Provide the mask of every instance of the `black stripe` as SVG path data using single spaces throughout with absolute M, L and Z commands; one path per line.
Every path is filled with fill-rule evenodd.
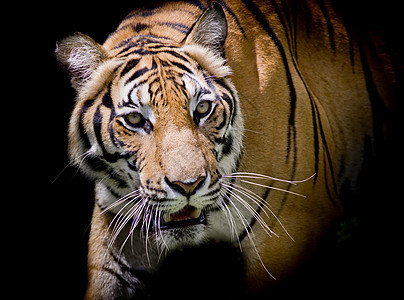
M 324 3 L 322 0 L 318 0 L 318 4 L 322 13 L 323 13 L 324 17 L 326 21 L 328 36 L 331 48 L 334 53 L 336 52 L 336 46 L 334 36 L 334 31 L 333 26 L 331 20 Z
M 118 280 L 119 284 L 120 285 L 124 287 L 129 288 L 133 290 L 133 292 L 136 292 L 136 289 L 128 282 L 119 274 L 113 270 L 104 266 L 100 269 L 102 269 L 102 271 L 106 272 L 114 276 Z
M 137 163 L 137 159 L 134 159 L 132 162 L 128 160 L 127 163 L 128 166 L 132 171 L 137 172 L 139 171 L 137 167 L 136 168 Z
M 286 37 L 290 55 L 296 59 L 297 61 L 298 57 L 296 42 L 296 7 L 296 3 L 290 3 L 290 6 L 282 0 L 281 2 L 286 21 L 284 20 L 280 9 L 276 2 L 276 1 L 271 0 L 271 4 L 274 8 L 277 15 L 284 29 Z M 292 14 L 292 20 L 289 12 L 289 6 Z
M 133 59 L 129 60 L 124 69 L 121 71 L 120 76 L 122 77 L 131 70 L 139 63 L 140 59 L 140 58 L 136 59 Z
M 315 105 L 314 101 L 310 96 L 310 100 L 312 119 L 313 131 L 314 137 L 313 135 L 314 140 L 313 144 L 314 148 L 315 171 L 316 174 L 318 174 L 319 156 L 319 139 L 318 132 L 317 119 L 317 115 L 316 110 L 317 112 L 317 108 Z M 316 177 L 315 175 L 313 183 L 315 183 L 317 179 L 317 175 Z
M 201 10 L 205 10 L 206 8 L 206 7 L 203 3 L 198 0 L 184 0 L 182 1 L 193 5 L 197 7 Z
M 307 4 L 306 1 L 300 1 L 301 7 L 298 9 L 303 12 L 304 20 L 305 18 L 306 30 L 306 34 L 307 38 L 310 38 L 311 27 L 311 23 L 310 22 L 312 18 L 311 19 L 310 9 Z
M 118 257 L 110 250 L 109 252 L 112 257 L 116 263 L 120 266 L 122 272 L 124 272 L 128 273 L 135 278 L 140 281 L 144 283 L 148 283 L 150 282 L 152 278 L 151 274 L 147 271 L 143 270 L 135 269 L 132 268 L 126 264 Z
M 362 45 L 359 43 L 359 52 L 367 90 L 369 99 L 372 109 L 373 118 L 374 128 L 374 141 L 384 141 L 384 133 L 383 133 L 386 129 L 381 126 L 387 120 L 392 120 L 392 117 L 384 104 L 383 100 L 379 93 L 374 81 L 369 63 Z M 378 148 L 381 143 L 374 143 L 376 148 L 375 147 L 375 152 L 377 153 L 381 150 Z
M 163 37 L 158 37 L 150 35 L 145 34 L 143 35 L 139 35 L 133 36 L 122 41 L 116 46 L 112 49 L 117 49 L 122 47 L 124 48 L 120 49 L 116 56 L 118 56 L 125 52 L 134 47 L 144 47 L 147 43 L 147 45 L 155 43 L 162 43 L 162 40 L 167 40 L 167 38 Z M 112 36 L 118 32 L 126 28 L 130 27 L 130 25 L 128 25 L 120 28 L 110 35 Z
M 108 175 L 108 178 L 114 180 L 117 188 L 128 188 L 128 186 L 126 182 L 119 174 L 115 172 L 114 168 L 111 167 L 100 157 L 92 155 L 87 155 L 84 160 L 86 164 L 86 166 L 90 168 L 92 171 L 97 172 L 102 172 Z
M 110 154 L 106 149 L 104 143 L 102 139 L 102 125 L 103 117 L 100 111 L 101 103 L 97 108 L 93 118 L 93 125 L 96 138 L 97 142 L 102 150 L 103 156 L 104 159 L 109 162 L 112 163 L 116 162 L 119 158 L 123 158 L 127 155 L 122 155 L 118 153 Z
M 276 13 L 280 22 L 281 22 L 282 26 L 284 29 L 286 38 L 287 38 L 288 45 L 290 49 L 294 47 L 292 47 L 291 39 L 292 25 L 289 12 L 288 9 L 288 5 L 282 1 L 281 0 L 281 4 L 285 9 L 283 11 L 288 24 L 288 26 L 287 26 L 285 21 L 281 14 L 281 13 L 280 9 L 275 0 L 270 0 L 272 6 L 273 6 Z
M 164 52 L 164 50 L 169 51 L 170 49 L 174 49 L 178 48 L 178 46 L 159 43 L 155 43 L 157 44 L 148 44 L 147 46 L 149 49 L 158 50 L 156 49 L 167 48 L 163 50 Z
M 227 121 L 227 115 L 226 110 L 223 110 L 223 120 L 219 125 L 214 128 L 218 131 L 219 131 L 226 125 Z M 216 112 L 214 111 L 213 110 L 212 115 Z M 217 105 L 214 109 L 216 110 Z M 225 132 L 227 132 L 227 127 L 226 130 Z M 216 119 L 215 120 L 216 122 Z
M 233 125 L 233 123 L 235 115 L 235 107 L 234 102 L 233 102 L 235 98 L 233 93 L 230 87 L 225 83 L 223 79 L 217 79 L 214 81 L 226 89 L 231 95 L 231 97 L 226 93 L 222 93 L 221 99 L 222 98 L 229 106 L 230 114 L 230 124 Z
M 240 21 L 238 20 L 237 16 L 226 3 L 222 0 L 217 0 L 217 1 L 229 14 L 235 22 L 237 26 L 242 33 L 245 39 L 246 37 L 246 35 L 244 30 L 242 26 L 241 25 Z
M 171 28 L 185 34 L 189 33 L 190 27 L 186 25 L 181 23 L 167 22 L 157 22 L 153 24 L 139 23 L 132 24 L 120 27 L 115 33 L 122 30 L 126 28 L 131 28 L 133 29 L 135 33 L 140 33 L 140 32 L 153 26 L 165 26 Z
M 230 135 L 222 141 L 224 145 L 222 151 L 223 156 L 226 156 L 230 154 L 233 148 L 233 139 L 232 135 Z
M 108 153 L 104 145 L 102 138 L 102 125 L 103 117 L 100 111 L 100 109 L 101 105 L 99 105 L 94 115 L 93 120 L 93 124 L 94 130 L 96 137 L 97 142 L 101 148 L 103 155 L 103 156 L 107 161 L 112 162 L 116 162 L 117 160 Z
M 221 98 L 217 95 L 215 87 L 212 81 L 208 75 L 206 73 L 202 67 L 203 66 L 198 65 L 198 70 L 200 70 L 203 74 L 204 79 L 208 86 L 214 93 L 216 98 Z
M 147 49 L 142 48 L 138 48 L 134 50 L 127 53 L 124 55 L 121 54 L 125 51 L 121 51 L 119 54 L 122 56 L 128 56 L 133 54 L 146 55 L 153 55 L 159 53 L 158 51 L 151 51 Z M 128 47 L 127 51 L 128 50 L 131 50 L 129 49 L 133 47 Z
M 233 125 L 234 122 L 235 112 L 236 111 L 235 108 L 233 101 L 234 98 L 232 98 L 228 95 L 225 93 L 222 94 L 222 99 L 229 105 L 230 115 L 230 120 L 229 124 Z M 232 95 L 233 97 L 233 94 Z
M 113 124 L 111 121 L 108 126 L 108 131 L 110 138 L 113 143 L 115 147 L 119 149 L 122 146 L 124 146 L 124 143 L 116 138 L 114 130 Z M 110 122 L 112 119 L 112 115 L 111 113 Z
M 214 190 L 213 190 L 208 193 L 203 195 L 203 197 L 209 197 L 213 196 L 215 197 L 212 197 L 217 199 L 217 194 L 221 191 L 221 187 L 219 185 L 219 187 Z M 210 183 L 209 188 L 213 187 L 221 178 L 221 176 L 218 176 L 214 181 Z
M 95 100 L 93 99 L 89 99 L 84 102 L 80 111 L 79 131 L 80 136 L 82 143 L 83 141 L 84 146 L 86 149 L 90 149 L 91 145 L 87 135 L 86 136 L 85 129 L 83 124 L 84 118 L 84 116 L 88 109 L 94 104 Z
M 341 16 L 344 27 L 345 27 L 348 39 L 349 45 L 350 60 L 352 69 L 352 73 L 355 73 L 355 67 L 354 69 L 355 63 L 355 57 L 354 48 L 353 33 L 352 24 L 345 19 L 344 16 Z
M 117 199 L 120 199 L 121 197 L 120 193 L 114 190 L 113 189 L 112 187 L 108 186 L 107 188 L 110 193 Z M 108 207 L 103 207 L 103 209 L 107 209 L 109 207 L 107 206 Z M 98 204 L 99 206 L 99 203 Z
M 108 87 L 107 91 L 103 96 L 102 100 L 102 104 L 111 110 L 111 116 L 112 118 L 115 114 L 115 109 L 113 103 L 113 101 L 111 97 L 111 82 Z
M 193 73 L 189 68 L 182 64 L 177 62 L 170 62 L 171 64 L 184 71 L 190 74 L 194 74 Z
M 182 33 L 187 34 L 189 32 L 190 28 L 190 27 L 184 24 L 179 23 L 167 22 L 160 22 L 156 24 L 159 25 L 163 25 L 181 32 Z
M 147 77 L 146 78 L 140 81 L 135 84 L 134 85 L 129 92 L 128 95 L 129 102 L 123 103 L 123 105 L 128 104 L 130 101 L 135 107 L 139 107 L 138 106 L 133 100 L 130 96 L 134 90 L 143 84 L 149 81 L 149 79 L 151 78 Z M 144 105 L 140 102 L 138 103 L 142 106 Z
M 321 140 L 323 144 L 325 150 L 323 153 L 326 157 L 330 170 L 332 178 L 333 189 L 335 194 L 338 195 L 337 186 L 334 169 L 333 164 L 328 146 L 325 135 L 321 120 L 320 115 L 317 109 L 316 110 L 316 117 L 318 121 L 318 126 L 320 133 Z M 326 169 L 327 168 L 327 164 L 325 162 L 324 167 L 325 177 L 327 193 L 330 199 L 335 207 L 339 207 L 338 206 L 331 193 L 329 189 L 329 187 Z
M 102 104 L 110 110 L 110 114 L 109 121 L 108 129 L 109 135 L 111 140 L 118 149 L 119 145 L 119 141 L 115 138 L 114 130 L 113 132 L 113 127 L 111 121 L 115 118 L 116 112 L 115 114 L 115 109 L 112 98 L 111 97 L 111 82 L 108 87 L 107 91 L 102 98 Z
M 143 17 L 147 17 L 155 14 L 157 10 L 163 6 L 163 3 L 159 4 L 150 4 L 148 8 L 145 8 L 140 11 L 136 11 L 133 13 L 131 13 L 124 18 L 124 20 L 127 20 L 133 17 L 138 16 Z
M 136 168 L 138 169 L 139 173 L 142 172 L 142 171 L 144 167 L 144 166 L 145 165 L 141 166 L 144 161 L 146 157 L 147 156 L 141 156 L 143 157 L 138 157 L 136 163 L 137 163 Z
M 293 31 L 291 27 L 291 30 L 293 34 L 292 41 L 295 57 L 296 60 L 298 60 L 297 43 L 297 12 L 300 8 L 299 6 L 299 8 L 295 5 L 294 1 L 291 7 L 292 17 Z
M 190 63 L 188 59 L 184 56 L 177 52 L 173 50 L 167 50 L 165 51 L 160 51 L 166 53 L 167 53 L 186 62 L 189 63 Z
M 150 27 L 149 26 L 148 24 L 140 23 L 135 23 L 137 24 L 132 24 L 132 27 L 135 32 L 138 33 L 141 31 L 146 29 Z
M 137 71 L 131 76 L 130 77 L 125 83 L 125 85 L 132 81 L 136 80 L 136 79 L 144 74 L 148 71 L 150 70 L 146 67 L 143 68 Z

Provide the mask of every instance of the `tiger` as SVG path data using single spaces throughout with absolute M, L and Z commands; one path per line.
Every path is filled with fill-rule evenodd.
M 68 70 L 77 95 L 68 130 L 70 160 L 95 184 L 95 200 L 88 247 L 88 281 L 85 299 L 143 299 L 146 289 L 145 274 L 155 275 L 166 256 L 189 247 L 198 247 L 210 242 L 226 242 L 240 248 L 245 268 L 245 294 L 249 295 L 273 288 L 289 277 L 315 250 L 325 235 L 338 223 L 344 212 L 342 193 L 344 187 L 356 191 L 366 152 L 376 143 L 374 116 L 378 107 L 389 110 L 391 75 L 386 68 L 378 67 L 378 60 L 386 61 L 385 57 L 374 57 L 328 1 L 187 0 L 154 2 L 130 12 L 102 45 L 80 32 L 58 41 L 55 53 L 60 65 Z

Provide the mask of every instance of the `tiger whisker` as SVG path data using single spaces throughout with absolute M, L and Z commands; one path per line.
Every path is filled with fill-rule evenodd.
M 236 178 L 249 179 L 253 179 L 270 180 L 274 180 L 276 179 L 261 177 L 263 176 L 246 175 L 234 175 L 230 176 L 226 175 L 228 176 L 222 176 L 225 178 Z M 296 185 L 298 185 L 297 184 L 291 181 L 283 180 L 278 180 L 276 181 L 285 182 L 289 184 Z
M 132 203 L 134 202 L 142 196 L 139 192 L 140 188 L 136 190 L 131 192 L 121 198 L 113 203 L 103 210 L 100 214 L 101 215 L 126 201 L 130 198 L 134 197 L 126 203 L 115 215 L 107 229 L 106 233 L 104 237 L 105 238 L 110 229 L 113 223 L 114 224 L 115 223 L 114 227 L 112 230 L 112 234 L 113 238 L 110 240 L 109 247 L 112 246 L 113 243 L 119 233 L 122 230 L 123 226 L 120 230 L 120 225 L 123 221 L 127 222 L 125 224 L 130 220 L 125 220 L 125 216 L 130 213 L 131 209 L 133 209 L 136 204 Z M 133 205 L 125 214 L 122 214 L 122 210 L 123 212 L 130 204 L 134 204 Z
M 236 194 L 229 188 L 224 186 L 224 188 L 230 192 L 240 204 L 242 204 L 252 215 L 258 222 L 263 229 L 268 235 L 269 236 L 273 235 L 272 234 L 278 237 L 278 235 L 272 231 L 263 219 L 251 205 L 240 196 Z M 262 208 L 261 205 L 260 208 Z M 269 217 L 267 214 L 266 215 Z
M 100 184 L 102 184 L 104 181 L 105 180 L 111 177 L 109 176 L 111 175 L 107 174 L 99 180 L 98 181 L 97 183 Z
M 159 214 L 157 220 L 158 236 L 159 234 L 161 242 L 157 244 L 157 248 L 160 249 L 157 261 L 157 263 L 159 263 L 162 256 L 165 252 L 169 250 L 169 248 L 164 239 L 161 229 L 161 225 L 162 215 L 164 212 L 161 210 L 159 210 L 158 213 Z
M 137 189 L 127 194 L 114 202 L 108 206 L 104 209 L 102 211 L 100 214 L 101 215 L 109 211 L 117 206 L 118 206 L 124 202 L 129 198 L 133 196 L 133 195 L 137 193 L 139 194 L 135 196 L 141 195 L 140 194 L 139 192 L 140 190 L 141 189 Z
M 132 247 L 133 245 L 133 233 L 140 222 L 141 219 L 144 218 L 144 211 L 143 211 L 146 205 L 146 201 L 148 200 L 148 197 L 142 199 L 142 206 L 137 209 L 131 217 L 133 221 L 132 222 L 131 227 L 129 233 L 130 238 L 131 236 Z
M 73 177 L 76 176 L 80 169 L 83 161 L 85 160 L 85 158 L 91 154 L 93 154 L 92 153 L 91 149 L 90 149 L 77 157 L 75 160 L 71 160 L 55 177 L 52 181 L 51 184 L 54 184 L 59 178 L 70 166 L 75 165 L 77 160 L 81 159 L 79 163 L 78 164 L 76 171 L 73 176 Z
M 149 233 L 150 225 L 152 218 L 152 216 L 153 206 L 148 203 L 147 208 L 150 211 L 146 211 L 146 232 L 145 247 L 146 257 L 149 264 L 150 267 L 151 265 L 151 261 L 150 261 L 148 245 L 149 241 Z
M 264 133 L 249 129 L 245 128 L 244 127 L 244 131 L 252 132 L 253 133 L 263 135 L 261 134 L 265 134 Z
M 127 213 L 126 214 L 126 218 L 123 220 L 121 222 L 118 229 L 113 238 L 115 240 L 119 234 L 131 219 L 134 220 L 131 225 L 130 231 L 129 231 L 128 235 L 123 242 L 120 248 L 121 253 L 125 245 L 128 240 L 132 235 L 137 225 L 136 223 L 139 223 L 139 219 L 141 216 L 143 212 L 145 206 L 145 202 L 142 198 L 142 203 L 138 203 L 133 205 L 132 209 Z M 138 216 L 135 218 L 136 214 Z
M 258 179 L 267 180 L 274 180 L 291 184 L 296 185 L 303 182 L 307 181 L 314 177 L 316 173 L 302 180 L 287 180 L 265 175 L 257 173 L 241 172 L 223 176 L 225 178 L 238 178 L 242 182 L 249 184 L 272 189 L 296 195 L 302 197 L 307 197 L 304 195 L 287 190 L 271 186 L 245 180 L 240 178 Z M 231 193 L 233 188 L 234 191 L 246 197 L 252 201 L 261 208 L 266 216 L 270 218 L 266 210 L 267 209 L 270 213 L 278 222 L 281 226 L 287 235 L 294 241 L 293 237 L 289 233 L 276 215 L 263 199 L 255 193 L 248 189 L 240 185 L 235 184 L 227 185 L 222 181 L 222 185 L 225 184 Z M 238 200 L 240 196 L 237 198 L 235 194 L 236 199 Z
M 111 221 L 105 233 L 104 238 L 105 239 L 107 235 L 110 230 L 111 226 L 115 223 L 114 227 L 111 234 L 113 235 L 117 228 L 117 225 L 124 216 L 121 213 L 126 207 L 133 204 L 134 205 L 136 205 L 132 203 L 135 202 L 139 196 L 135 197 L 126 203 L 117 213 Z M 110 247 L 112 245 L 111 241 L 110 243 Z M 102 213 L 103 212 L 99 213 L 102 214 Z M 128 212 L 130 211 L 129 209 Z
M 271 217 L 268 214 L 265 209 L 268 209 L 270 213 L 276 220 L 280 225 L 292 241 L 294 241 L 293 237 L 291 236 L 283 224 L 269 206 L 264 199 L 255 193 L 242 186 L 233 183 L 230 187 L 230 185 L 225 185 L 229 188 L 232 188 L 252 201 L 261 208 L 265 215 L 269 218 Z
M 249 223 L 246 218 L 235 205 L 228 195 L 224 193 L 223 195 L 224 195 L 230 204 L 232 204 L 234 210 L 238 216 L 244 228 L 244 229 L 247 233 L 250 232 L 254 235 L 254 234 L 251 229 L 252 229 L 250 225 L 247 223 Z M 234 218 L 230 211 L 229 212 L 231 217 L 234 219 Z M 229 208 L 227 204 L 225 206 Z
M 233 173 L 226 175 L 222 177 L 229 178 L 243 178 L 262 179 L 274 180 L 276 181 L 283 182 L 295 185 L 299 183 L 305 182 L 313 178 L 316 174 L 317 173 L 315 173 L 308 177 L 304 179 L 300 180 L 288 180 L 275 177 L 257 173 L 245 172 L 235 172 L 237 173 Z
M 136 215 L 138 215 L 139 216 L 142 212 L 144 205 L 144 197 L 140 202 L 136 203 L 134 203 L 130 209 L 122 215 L 121 216 L 120 211 L 116 216 L 120 215 L 120 217 L 116 219 L 116 223 L 112 231 L 109 247 L 111 247 L 122 230 L 126 225 L 129 221 L 131 219 Z M 140 195 L 132 199 L 131 203 L 137 200 L 140 196 Z M 114 221 L 115 217 L 114 218 L 111 222 L 110 227 Z M 122 250 L 125 243 L 124 242 L 120 250 Z
M 137 204 L 133 203 L 134 202 L 142 196 L 140 195 L 138 195 L 129 200 L 127 204 L 126 204 L 116 213 L 109 226 L 108 229 L 108 231 L 110 227 L 115 221 L 115 225 L 112 231 L 114 232 L 120 222 L 124 219 L 126 214 L 130 213 L 131 209 Z M 126 207 L 130 205 L 133 204 L 132 208 L 128 209 L 128 210 L 126 213 L 122 214 L 122 213 L 126 208 Z M 126 198 L 125 201 L 127 200 Z
M 287 193 L 291 194 L 305 198 L 307 197 L 305 195 L 294 192 L 288 190 L 275 187 L 267 185 L 257 183 L 245 180 L 240 179 L 240 182 L 244 182 L 245 183 L 262 187 L 269 189 L 271 189 Z
M 141 237 L 143 240 L 143 235 L 146 223 L 147 222 L 146 219 L 148 215 L 149 204 L 147 203 L 145 206 L 145 211 L 143 215 L 142 222 L 142 226 L 141 224 L 140 231 Z
M 230 204 L 233 206 L 235 211 L 238 215 L 244 227 L 247 234 L 247 236 L 257 256 L 260 261 L 262 266 L 269 276 L 275 280 L 277 279 L 269 272 L 269 271 L 266 267 L 259 253 L 253 240 L 255 237 L 254 233 L 251 228 L 249 224 L 246 224 L 247 221 L 243 215 L 236 206 L 230 198 L 225 194 L 223 195 L 228 199 Z M 252 230 L 248 230 L 249 227 Z
M 220 193 L 221 202 L 219 202 L 219 206 L 221 210 L 225 216 L 228 223 L 230 227 L 231 233 L 233 238 L 235 237 L 239 246 L 241 252 L 242 252 L 242 248 L 240 239 L 237 231 L 237 227 L 236 227 L 234 218 L 231 213 L 228 206 L 224 200 L 222 195 Z
M 129 220 L 133 219 L 132 220 L 132 222 L 131 227 L 127 236 L 123 242 L 120 248 L 120 253 L 122 252 L 125 245 L 129 239 L 130 237 L 132 240 L 133 234 L 133 232 L 136 227 L 136 223 L 135 225 L 137 219 L 135 218 L 133 218 L 133 214 L 135 214 L 135 212 L 131 212 L 133 213 L 128 214 L 126 218 L 124 223 L 121 225 L 123 226 L 122 228 L 128 224 Z M 119 235 L 119 234 L 121 230 L 120 230 L 115 234 Z M 133 239 L 131 244 L 133 245 Z M 133 247 L 132 250 L 133 252 Z
M 123 214 L 120 214 L 118 218 L 115 219 L 115 216 L 114 218 L 111 222 L 108 228 L 108 229 L 111 227 L 115 220 L 116 220 L 115 224 L 112 230 L 108 246 L 108 250 L 112 246 L 123 228 L 127 223 L 129 219 L 128 216 L 131 212 L 131 209 L 128 210 L 128 211 Z M 133 204 L 132 207 L 135 206 L 135 204 Z M 119 214 L 115 215 L 118 216 L 118 215 Z M 122 246 L 121 249 L 123 248 Z
M 78 170 L 81 168 L 84 161 L 87 157 L 93 154 L 93 152 L 90 148 L 89 150 L 83 153 L 83 155 L 78 156 L 76 160 L 79 159 L 80 159 L 80 162 L 78 164 L 77 169 L 78 167 L 77 171 Z
M 232 236 L 232 238 L 238 238 L 237 230 L 234 222 L 234 218 L 232 218 L 232 216 L 224 200 L 222 195 L 221 194 L 219 195 L 221 200 L 218 204 L 220 209 L 223 213 L 226 219 L 228 224 L 229 224 Z M 241 248 L 240 250 L 242 250 Z
M 159 213 L 159 208 L 160 202 L 158 202 L 156 208 L 155 207 L 154 222 L 154 232 L 155 244 L 157 245 L 158 243 L 158 230 L 157 225 Z M 157 247 L 158 252 L 159 250 L 159 248 Z
M 163 245 L 164 245 L 164 247 L 163 249 L 169 250 L 169 248 L 164 239 L 163 236 L 161 229 L 161 225 L 162 215 L 164 212 L 161 210 L 159 210 L 159 215 L 157 219 L 158 234 L 159 234 L 161 240 Z M 161 253 L 159 256 L 159 260 L 161 255 Z
M 296 184 L 305 182 L 311 179 L 316 176 L 316 173 L 313 173 L 313 174 L 306 178 L 301 180 L 295 180 L 292 182 L 296 183 Z

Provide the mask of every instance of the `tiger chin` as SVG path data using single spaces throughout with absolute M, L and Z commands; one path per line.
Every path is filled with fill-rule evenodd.
M 363 152 L 368 141 L 373 139 L 372 108 L 367 88 L 371 83 L 362 68 L 374 68 L 366 60 L 366 56 L 333 11 L 328 12 L 316 2 L 309 2 L 312 20 L 300 15 L 293 17 L 294 26 L 283 20 L 291 14 L 281 14 L 284 4 L 290 2 L 263 1 L 259 3 L 237 0 L 210 4 L 211 1 L 166 2 L 136 10 L 129 14 L 102 45 L 80 32 L 57 43 L 56 55 L 59 63 L 70 72 L 72 85 L 77 91 L 76 104 L 69 123 L 69 152 L 72 162 L 95 183 L 95 202 L 89 241 L 87 299 L 139 299 L 145 296 L 144 274 L 154 275 L 167 255 L 187 247 L 197 247 L 213 241 L 232 243 L 241 249 L 245 267 L 247 294 L 263 291 L 288 278 L 315 249 L 321 239 L 340 217 L 343 209 L 339 197 L 341 186 L 354 186 L 364 159 Z M 330 33 L 330 25 L 338 29 Z M 371 84 L 377 89 L 380 81 Z

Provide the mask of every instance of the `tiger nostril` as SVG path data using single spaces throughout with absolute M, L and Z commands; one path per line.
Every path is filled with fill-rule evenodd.
M 192 195 L 204 184 L 206 177 L 207 176 L 202 176 L 197 179 L 197 180 L 189 182 L 175 181 L 170 181 L 166 176 L 164 179 L 167 184 L 170 188 L 184 196 L 188 196 L 188 197 Z

